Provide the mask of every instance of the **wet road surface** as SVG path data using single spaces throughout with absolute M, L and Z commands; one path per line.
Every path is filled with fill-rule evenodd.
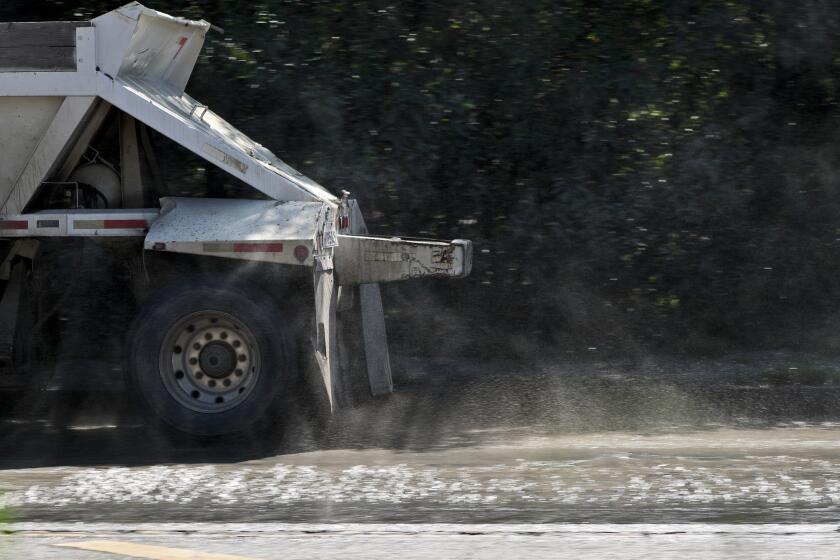
M 313 451 L 231 463 L 17 469 L 0 470 L 0 485 L 6 490 L 0 501 L 20 519 L 50 521 L 74 520 L 139 522 L 159 519 L 208 522 L 461 523 L 533 523 L 810 522 L 837 522 L 840 503 L 840 425 L 804 425 L 755 429 L 712 427 L 702 430 L 643 435 L 623 432 L 600 432 L 581 435 L 534 435 L 533 431 L 493 434 L 505 443 L 494 443 L 490 437 L 483 445 L 416 452 L 381 449 Z
M 590 364 L 573 377 L 553 367 L 528 371 L 404 378 L 399 395 L 342 414 L 325 433 L 314 431 L 307 422 L 291 421 L 268 441 L 235 440 L 212 446 L 150 436 L 120 399 L 90 396 L 62 398 L 60 416 L 6 420 L 0 447 L 0 505 L 13 517 L 12 534 L 1 539 L 0 557 L 101 558 L 107 553 L 55 548 L 56 543 L 112 539 L 260 558 L 295 558 L 313 554 L 328 558 L 349 550 L 372 559 L 398 548 L 403 557 L 501 558 L 502 551 L 535 557 L 600 557 L 619 550 L 623 557 L 728 557 L 838 557 L 840 548 L 840 387 L 836 383 L 775 385 L 744 373 L 733 382 L 694 372 L 691 365 L 678 368 Z

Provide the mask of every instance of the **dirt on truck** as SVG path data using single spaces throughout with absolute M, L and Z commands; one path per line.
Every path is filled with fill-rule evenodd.
M 359 399 L 393 392 L 380 283 L 430 276 L 463 277 L 470 273 L 473 252 L 469 240 L 436 241 L 369 235 L 358 203 L 346 192 L 335 194 L 294 169 L 184 92 L 211 24 L 172 17 L 133 2 L 89 21 L 0 23 L 0 388 L 22 398 L 44 389 L 56 377 L 73 381 L 100 369 L 125 380 L 126 388 L 154 424 L 199 436 L 218 436 L 256 429 L 282 407 L 284 396 L 305 377 L 313 398 L 327 401 L 330 410 L 353 405 Z M 178 144 L 243 183 L 247 194 L 231 199 L 175 195 L 159 162 L 162 141 Z

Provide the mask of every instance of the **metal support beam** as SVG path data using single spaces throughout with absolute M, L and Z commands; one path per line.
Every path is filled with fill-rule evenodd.
M 134 118 L 123 112 L 120 116 L 120 143 L 122 186 L 122 199 L 124 208 L 142 208 L 144 204 L 144 196 L 139 145 L 136 122 Z
M 104 101 L 98 100 L 90 118 L 86 122 L 70 150 L 61 167 L 56 175 L 56 179 L 61 182 L 67 181 L 70 176 L 79 164 L 95 135 L 99 130 L 108 114 L 112 106 Z
M 146 183 L 147 190 L 150 188 L 158 193 L 165 191 L 165 182 L 154 149 L 149 133 L 149 129 L 146 125 L 140 124 L 139 129 L 140 141 L 145 159 L 149 172 L 149 179 Z

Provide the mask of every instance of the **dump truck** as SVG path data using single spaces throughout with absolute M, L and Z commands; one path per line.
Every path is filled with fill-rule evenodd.
M 370 235 L 358 203 L 345 191 L 333 193 L 287 164 L 184 91 L 212 24 L 159 13 L 135 2 L 88 21 L 0 23 L 0 388 L 29 394 L 61 381 L 102 380 L 102 373 L 120 378 L 131 400 L 163 426 L 200 437 L 218 437 L 257 429 L 278 412 L 291 388 L 309 374 L 329 411 L 355 405 L 359 398 L 390 394 L 393 386 L 380 283 L 427 277 L 462 278 L 471 273 L 472 247 L 468 240 L 445 241 Z M 173 185 L 160 160 L 182 157 L 220 170 L 241 189 L 202 189 L 190 184 Z

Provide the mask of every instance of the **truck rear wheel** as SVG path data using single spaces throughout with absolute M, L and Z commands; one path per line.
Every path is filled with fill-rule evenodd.
M 148 300 L 135 320 L 128 339 L 127 385 L 159 419 L 179 431 L 201 436 L 216 436 L 246 432 L 255 429 L 275 411 L 289 384 L 296 377 L 292 349 L 285 322 L 271 299 L 256 287 L 217 281 L 201 281 L 187 286 L 167 289 Z

